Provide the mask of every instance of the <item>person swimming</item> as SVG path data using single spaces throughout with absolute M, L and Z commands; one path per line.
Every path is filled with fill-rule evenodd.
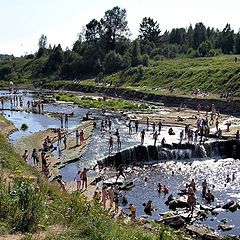
M 144 203 L 143 202 L 144 210 L 144 211 L 146 214 L 151 216 L 152 215 L 152 211 L 154 210 L 152 205 L 152 201 L 150 200 L 146 203 L 148 204 Z

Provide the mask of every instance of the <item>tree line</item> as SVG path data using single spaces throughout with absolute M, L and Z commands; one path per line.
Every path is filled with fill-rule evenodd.
M 42 68 L 38 69 L 37 76 L 46 76 L 55 72 L 61 79 L 69 79 L 80 78 L 87 75 L 110 74 L 120 70 L 138 66 L 139 65 L 148 66 L 149 59 L 158 60 L 162 58 L 173 58 L 179 55 L 185 55 L 192 58 L 199 57 L 215 56 L 222 53 L 227 54 L 240 54 L 240 32 L 236 33 L 231 28 L 230 24 L 226 24 L 225 28 L 221 31 L 217 29 L 206 27 L 202 22 L 196 23 L 194 27 L 191 25 L 186 28 L 175 28 L 170 31 L 162 32 L 158 22 L 149 17 L 144 17 L 141 22 L 139 28 L 139 36 L 135 39 L 130 41 L 130 31 L 128 25 L 126 10 L 117 6 L 106 11 L 103 17 L 99 20 L 94 19 L 85 25 L 77 40 L 74 43 L 72 49 L 63 50 L 60 44 L 52 47 L 48 45 L 46 36 L 42 35 L 39 40 L 39 48 L 36 54 L 25 56 L 28 58 L 36 58 L 47 57 L 47 61 Z

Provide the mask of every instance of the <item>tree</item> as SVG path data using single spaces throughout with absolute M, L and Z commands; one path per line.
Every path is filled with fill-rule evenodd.
M 47 43 L 47 38 L 43 33 L 40 37 L 39 41 L 38 42 L 38 46 L 39 48 L 37 54 L 37 58 L 41 57 L 42 56 L 46 53 Z
M 187 44 L 191 49 L 194 45 L 194 38 L 193 40 L 194 36 L 194 31 L 191 24 L 190 25 L 187 31 L 187 38 L 186 42 L 187 40 Z
M 236 54 L 240 54 L 240 32 L 238 32 L 236 36 L 235 43 Z
M 86 41 L 93 42 L 95 43 L 100 37 L 101 30 L 101 26 L 100 22 L 99 22 L 95 19 L 92 20 L 86 25 L 85 34 L 84 33 Z
M 210 56 L 210 51 L 212 47 L 211 42 L 208 40 L 200 44 L 199 48 L 198 49 L 200 56 L 204 57 L 206 56 Z
M 206 41 L 206 28 L 202 22 L 198 23 L 195 26 L 193 38 L 194 41 L 193 44 L 194 49 L 197 49 L 202 42 Z
M 186 41 L 186 30 L 183 28 L 175 28 L 177 29 L 172 29 L 172 30 L 169 36 L 169 42 L 173 44 L 179 44 L 181 45 L 185 43 Z
M 232 53 L 233 52 L 234 38 L 234 34 L 233 30 L 231 30 L 230 24 L 227 24 L 225 28 L 223 29 L 222 36 L 222 52 L 226 54 Z
M 48 61 L 46 63 L 45 69 L 46 73 L 51 73 L 57 71 L 60 67 L 63 61 L 63 51 L 60 44 L 59 43 L 57 47 L 54 46 L 52 51 L 50 55 L 49 56 Z
M 141 62 L 142 58 L 141 60 L 141 54 L 140 45 L 138 40 L 134 40 L 132 44 L 132 49 L 131 53 L 132 57 L 132 64 L 130 64 L 134 67 L 138 66 Z
M 129 31 L 128 26 L 126 11 L 125 9 L 121 9 L 117 6 L 112 9 L 107 11 L 106 11 L 104 16 L 100 21 L 100 23 L 102 27 L 102 34 L 107 44 L 106 48 L 109 50 L 115 50 L 116 46 L 116 42 L 118 39 L 128 35 Z
M 161 30 L 160 30 L 158 22 L 153 20 L 152 18 L 148 17 L 144 17 L 141 22 L 140 25 L 139 34 L 140 32 L 139 38 L 142 40 L 147 40 L 156 44 L 159 42 Z
M 121 69 L 122 67 L 122 56 L 114 51 L 109 51 L 109 52 L 105 57 L 103 64 L 103 66 L 105 73 L 111 73 L 116 72 L 116 71 Z
M 40 37 L 38 44 L 39 48 L 41 48 L 46 49 L 47 45 L 47 38 L 43 33 Z

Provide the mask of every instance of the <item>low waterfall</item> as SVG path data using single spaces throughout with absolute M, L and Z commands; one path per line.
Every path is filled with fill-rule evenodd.
M 233 148 L 235 149 L 234 152 L 235 155 L 240 157 L 240 145 L 239 141 L 230 140 L 228 141 L 218 141 L 201 144 L 194 145 L 189 143 L 179 144 L 166 144 L 163 146 L 154 146 L 150 145 L 148 146 L 140 145 L 125 149 L 111 156 L 108 156 L 98 161 L 98 164 L 102 166 L 107 166 L 112 165 L 119 166 L 120 164 L 127 165 L 133 165 L 143 163 L 141 162 L 157 161 L 176 160 L 196 158 L 204 158 L 217 156 L 224 157 L 233 157 Z

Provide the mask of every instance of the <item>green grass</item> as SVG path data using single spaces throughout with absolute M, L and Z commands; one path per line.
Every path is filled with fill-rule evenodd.
M 102 80 L 95 82 L 94 76 L 90 79 L 79 79 L 81 84 L 76 84 L 71 80 L 58 80 L 57 73 L 47 76 L 41 76 L 42 69 L 48 58 L 44 57 L 37 59 L 31 59 L 19 58 L 0 64 L 0 68 L 5 67 L 9 67 L 13 70 L 7 81 L 0 81 L 0 87 L 6 86 L 8 81 L 12 81 L 19 84 L 28 84 L 33 83 L 36 85 L 44 84 L 45 87 L 57 89 L 64 86 L 68 89 L 72 89 L 75 85 L 77 90 L 81 90 L 81 85 L 86 90 L 90 92 L 95 90 L 97 86 L 107 86 L 107 83 L 112 82 L 112 87 L 120 87 L 126 89 L 134 89 L 134 90 L 163 95 L 169 95 L 167 90 L 171 85 L 177 90 L 171 95 L 182 96 L 188 96 L 193 88 L 197 88 L 208 91 L 210 94 L 209 98 L 219 98 L 219 93 L 225 90 L 233 90 L 238 98 L 240 97 L 240 61 L 234 62 L 235 55 L 220 55 L 215 57 L 197 58 L 188 58 L 183 56 L 173 59 L 163 59 L 156 61 L 151 60 L 148 67 L 139 66 L 122 71 L 106 76 Z M 240 55 L 236 57 L 240 60 Z
M 150 91 L 157 92 L 160 94 L 165 94 L 168 87 L 173 86 L 176 90 L 175 95 L 183 95 L 188 94 L 195 88 L 208 91 L 211 93 L 219 94 L 222 90 L 232 90 L 236 93 L 236 97 L 240 97 L 240 62 L 234 62 L 235 56 L 223 55 L 221 56 L 206 58 L 199 58 L 193 59 L 187 58 L 165 59 L 161 61 L 152 61 L 149 67 L 141 67 L 144 74 L 140 75 L 139 67 L 135 68 L 131 68 L 123 72 L 119 72 L 105 78 L 105 81 L 110 82 L 111 80 L 114 85 L 124 87 L 129 87 L 133 89 L 142 89 L 145 91 Z M 159 90 L 155 90 L 156 88 L 160 88 Z
M 147 108 L 149 107 L 145 104 L 139 104 L 124 100 L 116 98 L 107 99 L 99 98 L 98 99 L 89 97 L 81 97 L 70 94 L 61 93 L 56 96 L 56 99 L 60 101 L 72 102 L 82 107 L 106 109 L 115 110 L 143 110 Z

